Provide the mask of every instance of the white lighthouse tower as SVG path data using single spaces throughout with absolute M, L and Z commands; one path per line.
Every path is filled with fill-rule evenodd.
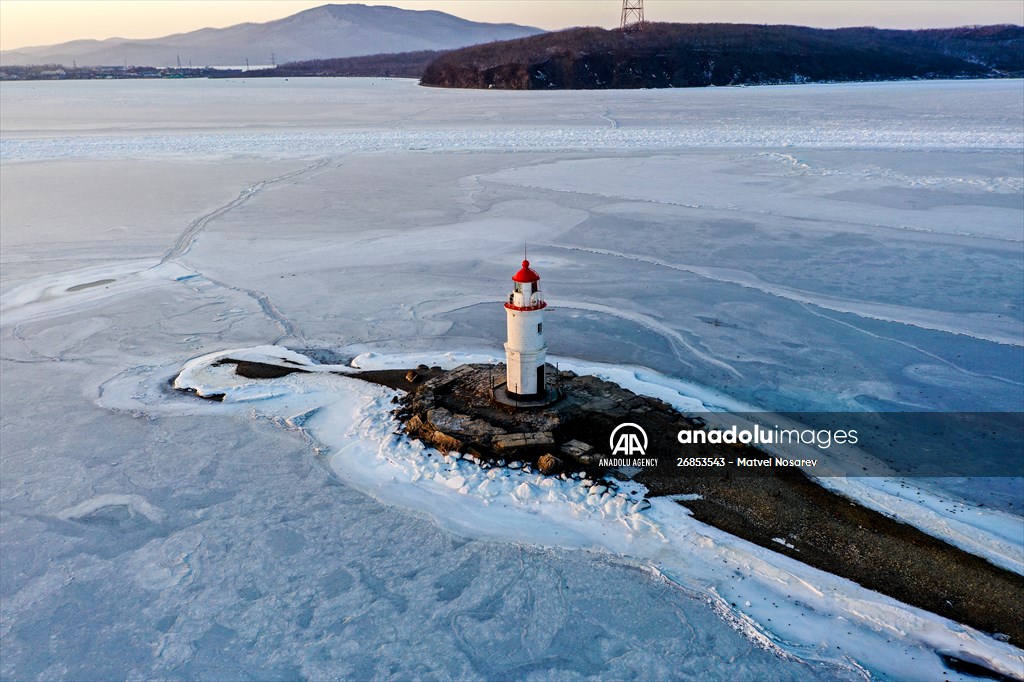
M 504 345 L 506 354 L 507 376 L 506 391 L 512 398 L 544 398 L 547 394 L 545 375 L 546 345 L 543 333 L 544 310 L 547 304 L 543 299 L 539 287 L 539 275 L 530 268 L 529 260 L 523 260 L 521 269 L 513 276 L 514 287 L 505 305 L 507 321 L 507 341 Z

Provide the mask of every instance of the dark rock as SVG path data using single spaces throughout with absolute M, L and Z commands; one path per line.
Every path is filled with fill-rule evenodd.
M 461 436 L 477 438 L 483 438 L 502 435 L 506 433 L 504 429 L 492 425 L 481 419 L 475 419 L 465 414 L 453 414 L 445 408 L 434 408 L 427 411 L 427 421 L 436 429 L 449 433 L 455 433 Z
M 500 451 L 526 447 L 526 434 L 509 434 L 492 439 L 492 445 L 496 450 Z
M 229 364 L 236 364 L 236 374 L 245 378 L 258 379 L 269 379 L 280 378 L 295 373 L 307 373 L 309 370 L 292 367 L 284 367 L 277 365 L 252 361 L 238 360 L 227 358 L 214 363 L 214 366 Z
M 495 437 L 492 441 L 492 446 L 497 450 L 509 450 L 518 448 L 535 447 L 549 447 L 555 445 L 554 436 L 549 432 L 539 432 L 535 433 L 525 433 L 509 434 Z
M 593 450 L 592 446 L 584 442 L 573 439 L 562 445 L 561 452 L 571 459 L 578 461 Z

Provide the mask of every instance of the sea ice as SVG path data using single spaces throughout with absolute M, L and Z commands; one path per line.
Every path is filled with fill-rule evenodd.
M 261 386 L 195 363 L 195 380 L 228 387 L 233 398 L 219 404 L 173 391 L 168 383 L 189 360 L 232 348 L 319 348 L 339 362 L 433 364 L 495 358 L 504 332 L 500 301 L 526 241 L 551 305 L 549 344 L 559 363 L 589 367 L 690 409 L 1024 411 L 1024 305 L 1020 287 L 1024 220 L 1021 81 L 932 82 L 582 93 L 502 93 L 419 88 L 412 81 L 369 79 L 5 83 L 0 93 L 0 368 L 3 374 L 0 470 L 0 678 L 173 678 L 422 677 L 826 679 L 884 674 L 958 678 L 935 652 L 972 657 L 1019 677 L 1021 651 L 698 524 L 667 499 L 645 510 L 566 482 L 550 486 L 523 472 L 479 478 L 471 461 L 411 465 L 426 455 L 387 432 L 388 393 L 363 384 L 325 408 L 346 377 L 296 375 Z M 1013 568 L 1019 565 L 1020 479 L 875 480 L 850 478 L 841 491 Z

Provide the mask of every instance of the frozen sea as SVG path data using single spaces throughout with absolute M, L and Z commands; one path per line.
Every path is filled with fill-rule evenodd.
M 493 499 L 449 483 L 467 472 L 449 461 L 436 492 L 423 478 L 422 454 L 386 436 L 386 394 L 353 385 L 230 386 L 237 398 L 219 406 L 171 392 L 167 384 L 190 359 L 228 349 L 278 346 L 330 349 L 340 358 L 400 367 L 414 356 L 446 361 L 500 354 L 507 283 L 527 243 L 552 308 L 544 331 L 556 359 L 578 368 L 621 367 L 712 407 L 747 406 L 774 411 L 1023 411 L 1024 405 L 1024 84 L 1020 81 L 931 82 L 643 91 L 522 93 L 427 89 L 402 79 L 4 83 L 0 91 L 0 446 L 0 676 L 4 679 L 284 679 L 363 678 L 682 679 L 955 678 L 934 652 L 957 654 L 1024 677 L 1021 651 L 679 518 L 657 504 L 642 524 L 613 510 L 573 508 L 572 491 L 548 491 L 544 509 L 524 479 L 501 516 Z M 929 481 L 929 489 L 1001 510 L 984 519 L 996 559 L 1020 572 L 1021 479 Z M 362 471 L 350 461 L 360 449 L 397 467 Z M 693 545 L 653 544 L 667 529 Z

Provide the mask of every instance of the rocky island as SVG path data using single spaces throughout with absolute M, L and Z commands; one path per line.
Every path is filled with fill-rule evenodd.
M 702 522 L 894 598 L 992 634 L 1018 646 L 1024 643 L 1024 578 L 954 546 L 824 488 L 798 468 L 773 467 L 750 476 L 673 466 L 629 467 L 601 465 L 609 456 L 607 436 L 621 422 L 641 421 L 650 428 L 649 454 L 673 458 L 680 448 L 674 436 L 682 428 L 704 428 L 702 419 L 682 414 L 661 400 L 636 394 L 612 382 L 545 367 L 554 380 L 559 399 L 530 410 L 493 401 L 493 389 L 504 381 L 505 365 L 467 364 L 448 371 L 423 365 L 413 369 L 361 371 L 346 375 L 402 391 L 394 400 L 396 427 L 409 438 L 419 439 L 444 453 L 464 457 L 483 467 L 529 468 L 550 476 L 574 477 L 591 485 L 592 495 L 623 495 L 631 482 L 645 486 L 648 496 L 671 496 Z M 235 373 L 250 379 L 271 379 L 309 370 L 290 363 L 273 364 L 225 358 L 219 364 L 235 365 Z M 768 454 L 745 445 L 707 444 L 686 452 L 706 457 L 765 458 Z M 952 661 L 969 671 L 970 663 Z M 981 668 L 973 674 L 992 674 Z

